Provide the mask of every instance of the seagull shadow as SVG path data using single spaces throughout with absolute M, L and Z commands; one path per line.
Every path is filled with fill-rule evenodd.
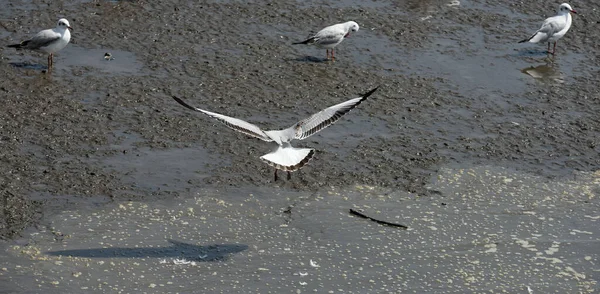
M 531 57 L 550 56 L 554 56 L 551 54 L 546 50 L 520 50 L 518 51 L 517 52 L 517 56 L 522 57 Z
M 182 258 L 190 261 L 205 262 L 227 261 L 230 255 L 241 252 L 248 249 L 248 245 L 238 244 L 217 244 L 204 246 L 191 244 L 169 239 L 170 246 L 160 247 L 139 247 L 135 248 L 131 247 L 119 247 L 103 248 L 83 249 L 63 250 L 46 252 L 46 254 L 53 256 L 63 256 L 93 258 Z
M 291 59 L 298 62 L 302 62 L 319 63 L 328 62 L 331 60 L 323 58 L 319 58 L 312 56 L 303 56 L 293 59 Z
M 48 70 L 48 67 L 44 65 L 40 64 L 35 64 L 23 62 L 11 62 L 10 65 L 17 68 L 29 69 L 38 70 Z

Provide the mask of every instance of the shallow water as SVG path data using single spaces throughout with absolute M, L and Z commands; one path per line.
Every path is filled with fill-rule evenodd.
M 271 289 L 297 289 L 301 291 L 404 291 L 424 293 L 502 290 L 512 292 L 525 292 L 528 286 L 536 293 L 561 292 L 577 289 L 586 292 L 597 288 L 598 274 L 592 269 L 599 257 L 599 203 L 595 193 L 599 183 L 597 174 L 578 174 L 574 180 L 554 181 L 501 168 L 477 166 L 465 169 L 442 168 L 428 187 L 440 194 L 433 197 L 422 197 L 378 187 L 358 186 L 346 189 L 327 189 L 311 194 L 284 191 L 271 188 L 207 190 L 191 190 L 172 200 L 115 203 L 94 209 L 65 210 L 47 218 L 47 228 L 26 235 L 27 244 L 4 246 L 2 277 L 18 291 L 44 290 L 50 293 L 109 290 L 114 291 L 239 291 L 262 292 Z M 382 226 L 350 215 L 349 208 L 361 210 L 372 217 L 409 226 L 408 230 Z M 35 277 L 42 268 L 43 274 L 33 283 L 22 283 Z
M 76 70 L 83 67 L 94 69 L 88 73 L 96 75 L 100 73 L 114 75 L 138 75 L 142 73 L 143 64 L 139 62 L 134 53 L 119 50 L 107 49 L 91 49 L 74 46 L 69 46 L 62 50 L 57 62 L 55 62 L 57 70 Z M 106 53 L 110 53 L 110 57 L 105 57 Z

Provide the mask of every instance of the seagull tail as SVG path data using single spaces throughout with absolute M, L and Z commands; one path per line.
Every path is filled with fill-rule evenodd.
M 300 42 L 296 42 L 292 43 L 292 45 L 303 44 L 309 44 L 313 42 L 314 42 L 314 37 L 312 37 L 308 39 Z
M 20 43 L 16 44 L 7 45 L 7 47 L 13 48 L 20 49 L 24 48 L 29 42 L 29 40 L 25 41 L 24 41 Z
M 533 39 L 537 34 L 537 32 L 535 33 L 528 38 L 522 40 L 517 43 L 522 43 L 527 42 Z
M 293 172 L 300 169 L 310 161 L 314 155 L 314 149 L 304 148 L 296 148 L 289 146 L 286 147 L 282 146 L 278 146 L 278 148 L 272 152 L 260 157 L 262 161 L 275 168 L 280 170 Z

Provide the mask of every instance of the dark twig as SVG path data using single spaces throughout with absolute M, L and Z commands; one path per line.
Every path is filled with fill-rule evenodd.
M 404 225 L 400 224 L 393 223 L 385 221 L 375 219 L 364 214 L 356 210 L 350 208 L 349 213 L 352 215 L 367 219 L 368 219 L 382 225 L 384 225 L 401 228 L 403 229 L 407 229 L 408 227 Z

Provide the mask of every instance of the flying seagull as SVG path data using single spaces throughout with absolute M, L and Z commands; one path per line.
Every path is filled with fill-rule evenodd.
M 304 148 L 295 148 L 291 146 L 290 142 L 295 139 L 301 140 L 307 138 L 316 133 L 331 125 L 374 93 L 378 89 L 376 88 L 361 96 L 327 108 L 309 117 L 298 122 L 287 129 L 264 131 L 255 125 L 239 119 L 212 112 L 191 106 L 179 98 L 173 96 L 173 99 L 185 107 L 195 111 L 201 112 L 218 120 L 232 129 L 253 137 L 269 142 L 274 142 L 278 144 L 277 148 L 272 152 L 260 157 L 262 161 L 275 168 L 274 175 L 275 182 L 277 179 L 277 170 L 287 171 L 287 178 L 291 180 L 291 172 L 298 170 L 308 163 L 314 154 L 314 149 Z
M 548 42 L 548 53 L 554 55 L 555 53 L 557 41 L 565 35 L 570 28 L 572 23 L 572 18 L 571 13 L 577 14 L 577 12 L 571 8 L 570 4 L 564 3 L 559 6 L 557 15 L 546 19 L 541 28 L 528 38 L 518 42 L 521 43 L 525 42 L 538 43 Z M 553 51 L 550 53 L 550 43 L 554 43 Z
M 48 60 L 48 69 L 51 70 L 53 63 L 53 54 L 62 49 L 69 43 L 71 36 L 69 29 L 72 29 L 67 19 L 61 18 L 58 22 L 56 28 L 52 29 L 48 29 L 41 31 L 32 38 L 21 42 L 22 43 L 9 45 L 7 46 L 18 49 L 25 49 L 46 52 L 44 53 L 49 53 Z
M 350 36 L 350 31 L 355 32 L 359 30 L 359 26 L 356 22 L 352 21 L 347 22 L 333 25 L 327 27 L 323 29 L 313 36 L 303 41 L 299 42 L 292 43 L 293 45 L 300 44 L 311 44 L 315 45 L 320 48 L 326 48 L 327 59 L 329 59 L 329 49 L 331 49 L 331 59 L 335 61 L 334 51 L 334 47 L 341 43 L 345 38 Z

